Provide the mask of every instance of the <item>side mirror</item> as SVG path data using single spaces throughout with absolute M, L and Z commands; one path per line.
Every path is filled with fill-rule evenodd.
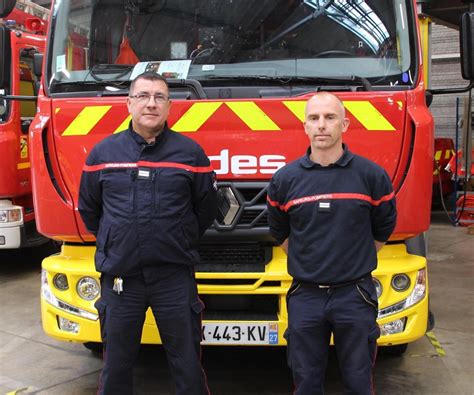
M 460 31 L 460 38 L 461 60 L 461 67 L 462 77 L 467 80 L 474 80 L 474 12 L 466 12 L 461 16 Z
M 1 18 L 5 17 L 11 13 L 15 6 L 16 2 L 16 0 L 0 0 L 0 16 Z
M 41 53 L 35 53 L 33 59 L 33 72 L 38 79 L 38 82 L 41 78 L 42 74 L 43 54 Z
M 0 88 L 8 88 L 10 81 L 11 54 L 10 43 L 10 33 L 8 29 L 3 26 L 0 26 L 0 79 Z

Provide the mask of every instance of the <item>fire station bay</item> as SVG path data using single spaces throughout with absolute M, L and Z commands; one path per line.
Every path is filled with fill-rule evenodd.
M 267 394 L 473 394 L 474 382 L 474 118 L 474 0 L 0 0 L 0 394 L 83 395 L 96 394 Z

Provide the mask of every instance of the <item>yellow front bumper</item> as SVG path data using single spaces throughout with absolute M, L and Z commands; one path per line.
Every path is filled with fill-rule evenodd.
M 81 342 L 100 342 L 100 328 L 96 310 L 93 305 L 94 301 L 86 301 L 79 296 L 76 290 L 76 284 L 83 276 L 90 276 L 98 279 L 99 275 L 94 268 L 94 247 L 72 246 L 64 245 L 60 254 L 48 257 L 43 261 L 44 281 L 42 285 L 41 306 L 43 329 L 49 335 L 59 340 Z M 255 273 L 196 273 L 197 281 L 206 280 L 204 284 L 198 284 L 200 295 L 277 295 L 279 307 L 275 320 L 232 321 L 232 324 L 268 324 L 277 329 L 277 340 L 272 341 L 271 345 L 285 345 L 284 333 L 287 327 L 286 293 L 291 283 L 291 278 L 286 271 L 286 256 L 280 248 L 273 248 L 273 258 L 266 266 L 265 272 Z M 378 278 L 384 290 L 379 300 L 379 308 L 390 306 L 407 298 L 411 291 L 419 270 L 426 268 L 426 258 L 407 254 L 405 245 L 386 245 L 379 254 L 379 264 L 374 276 Z M 379 337 L 379 345 L 393 345 L 411 342 L 423 336 L 426 331 L 428 316 L 428 290 L 421 301 L 407 309 L 379 319 L 380 325 L 400 319 L 406 319 L 405 329 L 400 333 Z M 143 330 L 142 343 L 149 344 L 160 344 L 160 339 L 152 314 L 149 309 Z M 398 273 L 405 273 L 410 277 L 412 285 L 407 291 L 400 293 L 390 287 L 391 277 Z M 63 292 L 53 286 L 52 279 L 58 272 L 67 275 L 69 289 Z M 74 331 L 61 329 L 60 320 L 77 324 Z M 223 280 L 229 279 L 247 280 L 245 285 L 235 285 L 223 284 Z M 204 320 L 203 324 L 215 324 L 221 322 Z M 47 296 L 49 291 L 53 298 Z

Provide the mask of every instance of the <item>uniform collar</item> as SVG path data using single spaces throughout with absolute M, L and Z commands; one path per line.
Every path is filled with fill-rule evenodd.
M 159 144 L 163 139 L 166 134 L 168 134 L 169 130 L 167 122 L 165 124 L 162 131 L 156 138 L 154 143 L 152 144 L 148 144 L 146 140 L 139 134 L 133 130 L 132 123 L 132 121 L 130 121 L 128 129 L 126 132 L 138 145 L 149 145 L 151 146 Z
M 332 167 L 336 166 L 341 167 L 346 167 L 355 155 L 349 150 L 347 145 L 343 143 L 343 154 L 336 162 L 325 167 Z M 308 147 L 306 153 L 300 160 L 300 164 L 304 167 L 309 169 L 315 167 L 322 168 L 322 166 L 314 162 L 310 159 L 311 147 Z

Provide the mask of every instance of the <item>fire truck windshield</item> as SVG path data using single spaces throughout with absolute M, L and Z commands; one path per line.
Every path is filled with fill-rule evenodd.
M 52 52 L 47 72 L 51 93 L 103 89 L 104 82 L 115 84 L 115 88 L 126 87 L 130 78 L 145 70 L 155 70 L 170 78 L 184 78 L 197 80 L 203 87 L 234 79 L 241 85 L 247 80 L 254 84 L 257 79 L 262 83 L 280 82 L 306 83 L 310 80 L 344 84 L 355 77 L 375 89 L 408 89 L 416 83 L 418 70 L 414 29 L 415 24 L 411 0 L 213 0 L 202 1 L 198 0 L 61 0 L 54 7 L 52 22 Z

